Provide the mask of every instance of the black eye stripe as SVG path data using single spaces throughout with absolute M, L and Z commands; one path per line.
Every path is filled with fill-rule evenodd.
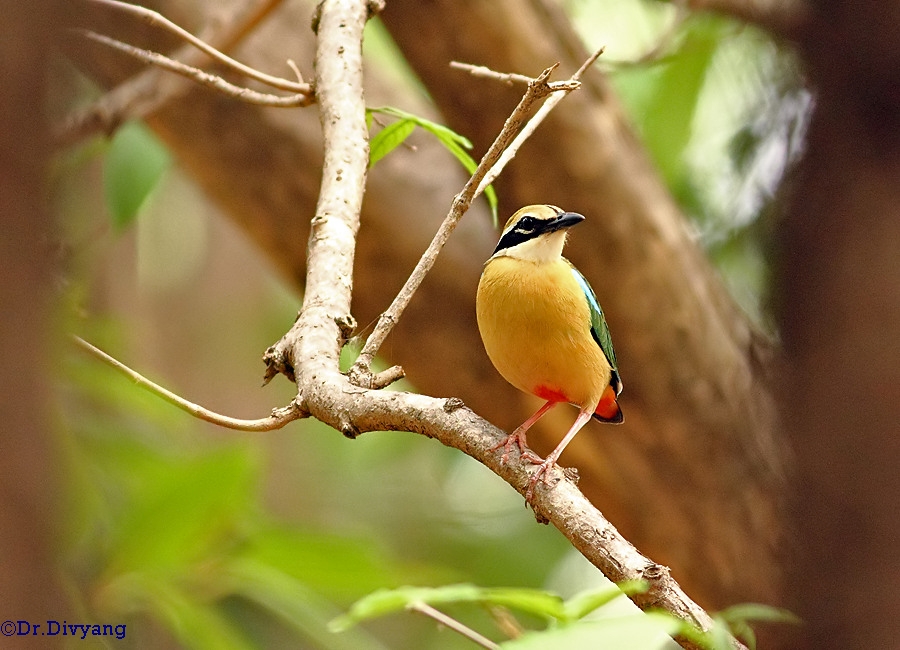
M 494 255 L 502 250 L 510 248 L 529 240 L 535 239 L 543 234 L 557 231 L 574 225 L 585 219 L 581 214 L 564 212 L 554 206 L 545 206 L 553 209 L 555 217 L 540 218 L 536 217 L 531 213 L 525 214 L 518 219 L 501 238 L 494 251 Z
M 502 236 L 495 249 L 494 253 L 504 249 L 510 248 L 533 238 L 536 233 L 540 235 L 542 231 L 541 226 L 546 225 L 545 221 L 526 215 L 519 219 L 514 227 Z
M 515 246 L 532 238 L 532 232 L 524 233 L 514 228 L 502 236 L 493 253 L 495 254 L 500 251 Z

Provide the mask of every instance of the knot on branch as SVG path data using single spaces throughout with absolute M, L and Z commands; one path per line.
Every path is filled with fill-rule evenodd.
M 641 579 L 648 583 L 648 588 L 646 597 L 653 601 L 662 601 L 666 599 L 670 586 L 669 584 L 671 580 L 670 569 L 666 566 L 656 563 L 650 563 L 641 570 Z
M 308 417 L 310 414 L 307 408 L 296 398 L 293 398 L 290 403 L 285 406 L 272 409 L 271 417 L 278 420 L 287 419 L 293 420 Z
M 669 576 L 669 567 L 655 563 L 650 563 L 642 571 L 642 579 L 643 579 L 652 584 Z
M 461 408 L 466 408 L 464 403 L 460 398 L 452 397 L 445 400 L 442 408 L 444 412 L 448 413 L 452 413 L 457 410 Z
M 350 314 L 334 317 L 334 321 L 340 331 L 340 337 L 339 344 L 342 346 L 350 339 L 357 326 L 357 322 Z
M 267 385 L 273 377 L 279 374 L 283 374 L 292 382 L 296 381 L 293 366 L 286 353 L 281 340 L 279 342 L 269 347 L 263 355 L 263 361 L 266 365 L 266 369 L 263 381 L 263 386 Z
M 580 479 L 580 475 L 578 469 L 574 467 L 566 467 L 562 468 L 565 479 L 572 483 L 573 485 L 577 485 Z
M 339 419 L 339 430 L 345 437 L 352 440 L 358 437 L 362 433 L 358 427 L 354 425 L 346 415 L 342 414 Z

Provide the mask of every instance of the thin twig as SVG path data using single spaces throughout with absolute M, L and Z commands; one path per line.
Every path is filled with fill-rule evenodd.
M 349 373 L 352 382 L 360 386 L 370 388 L 383 383 L 382 373 L 373 376 L 370 370 L 371 362 L 423 280 L 434 264 L 437 256 L 473 200 L 480 194 L 487 185 L 484 181 L 492 172 L 491 178 L 495 178 L 511 157 L 501 160 L 502 156 L 525 121 L 534 103 L 556 91 L 564 94 L 579 86 L 577 80 L 551 84 L 547 80 L 558 64 L 543 71 L 538 77 L 530 80 L 525 94 L 505 123 L 501 131 L 460 193 L 454 198 L 451 208 L 428 247 L 404 285 L 387 310 L 382 313 L 374 329 Z
M 185 92 L 190 86 L 189 80 L 171 75 L 161 68 L 149 67 L 110 90 L 86 107 L 72 112 L 53 130 L 55 146 L 62 147 L 74 144 L 81 139 L 97 133 L 110 134 L 121 124 L 130 119 L 140 119 L 156 111 Z M 214 26 L 204 30 L 202 38 L 217 49 L 226 51 L 232 49 L 272 12 L 281 4 L 283 0 L 251 0 L 245 3 L 239 3 L 223 17 L 213 22 Z M 186 44 L 174 52 L 170 58 L 189 65 L 200 66 L 207 57 L 193 46 Z
M 252 420 L 239 419 L 219 414 L 189 401 L 148 379 L 139 373 L 78 336 L 72 336 L 73 340 L 77 345 L 116 370 L 133 380 L 136 384 L 197 418 L 226 428 L 244 431 L 264 432 L 279 429 L 291 422 L 306 416 L 295 401 L 286 406 L 275 409 L 269 417 Z
M 485 66 L 469 64 L 452 60 L 449 67 L 469 72 L 473 77 L 486 78 L 502 82 L 510 86 L 518 83 L 526 85 L 533 81 L 532 77 L 515 73 L 503 73 L 497 72 Z
M 570 91 L 580 87 L 580 79 L 584 72 L 591 67 L 602 54 L 605 49 L 601 47 L 585 61 L 579 69 L 565 82 L 567 86 L 559 88 L 564 92 L 554 93 L 544 102 L 540 108 L 517 135 L 483 179 L 478 188 L 476 195 L 482 193 L 499 175 L 505 167 L 515 156 L 520 148 L 555 107 Z
M 156 52 L 145 50 L 89 30 L 75 30 L 87 38 L 118 50 L 138 59 L 178 74 L 245 102 L 258 105 L 278 107 L 289 107 L 308 106 L 314 102 L 311 92 L 282 96 L 259 92 L 233 85 L 220 77 L 174 60 Z
M 216 49 L 204 40 L 200 39 L 159 13 L 141 6 L 130 4 L 116 0 L 87 0 L 90 2 L 135 15 L 150 25 L 166 29 L 221 63 L 236 70 L 245 76 L 251 78 L 278 89 L 300 94 L 310 94 L 310 89 L 309 85 L 301 81 L 294 81 L 269 75 L 239 62 Z
M 526 86 L 536 80 L 532 77 L 516 73 L 502 73 L 491 69 L 482 65 L 475 65 L 457 61 L 451 61 L 449 65 L 452 68 L 468 72 L 471 76 L 476 77 L 494 80 L 505 84 L 511 86 L 517 83 Z M 547 85 L 551 90 L 564 90 L 570 84 L 570 80 L 555 82 L 548 82 Z
M 406 609 L 415 612 L 422 614 L 434 620 L 440 624 L 458 633 L 478 645 L 489 650 L 499 650 L 500 646 L 457 620 L 423 602 L 409 604 Z

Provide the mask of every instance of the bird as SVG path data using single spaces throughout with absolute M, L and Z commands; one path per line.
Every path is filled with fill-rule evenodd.
M 562 254 L 569 229 L 585 219 L 582 214 L 565 211 L 555 205 L 529 205 L 516 211 L 506 224 L 494 251 L 485 264 L 477 289 L 476 312 L 478 328 L 488 357 L 502 377 L 519 390 L 546 401 L 533 415 L 490 450 L 504 449 L 500 464 L 507 464 L 512 447 L 517 444 L 522 459 L 540 466 L 530 479 L 525 495 L 526 503 L 532 503 L 535 486 L 541 479 L 548 484 L 548 476 L 566 446 L 592 417 L 604 422 L 619 424 L 625 419 L 617 401 L 623 388 L 610 333 L 603 311 L 588 281 Z M 580 408 L 576 419 L 557 447 L 544 460 L 527 448 L 526 432 L 541 418 L 559 403 L 570 403 Z

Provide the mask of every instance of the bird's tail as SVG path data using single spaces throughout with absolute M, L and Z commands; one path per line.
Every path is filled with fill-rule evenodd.
M 623 414 L 617 402 L 616 394 L 611 386 L 607 386 L 593 415 L 594 418 L 604 422 L 616 424 L 622 423 L 624 419 Z

